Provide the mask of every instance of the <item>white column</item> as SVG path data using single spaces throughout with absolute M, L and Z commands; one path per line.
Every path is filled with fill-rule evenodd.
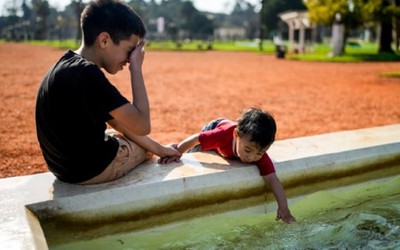
M 300 21 L 299 36 L 299 53 L 304 53 L 305 51 L 305 27 L 303 23 L 301 22 Z
M 295 31 L 293 22 L 290 19 L 287 23 L 289 27 L 289 49 L 287 50 L 292 51 L 294 50 L 294 31 Z

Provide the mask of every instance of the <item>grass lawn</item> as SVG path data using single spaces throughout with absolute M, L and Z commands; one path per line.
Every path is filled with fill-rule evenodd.
M 353 62 L 376 61 L 400 61 L 400 54 L 396 53 L 377 53 L 378 49 L 378 44 L 374 43 L 357 43 L 351 42 L 346 45 L 345 54 L 340 56 L 331 56 L 331 49 L 330 45 L 324 44 L 319 44 L 315 45 L 311 48 L 309 52 L 302 54 L 289 54 L 288 57 L 289 59 L 298 60 L 334 62 Z
M 294 60 L 314 61 L 325 62 L 353 62 L 376 61 L 400 61 L 400 53 L 377 53 L 378 49 L 378 44 L 374 43 L 367 43 L 350 41 L 346 46 L 344 55 L 338 56 L 331 56 L 331 46 L 328 44 L 316 44 L 307 48 L 306 53 L 298 54 L 287 52 L 284 58 Z M 164 51 L 162 50 L 175 51 L 205 51 L 209 50 L 218 51 L 242 51 L 258 53 L 265 53 L 270 54 L 275 53 L 275 46 L 271 40 L 264 40 L 262 45 L 263 49 L 261 52 L 259 48 L 260 40 L 254 40 L 226 41 L 212 41 L 212 42 L 197 40 L 190 40 L 174 41 L 170 40 L 160 41 L 147 41 L 146 49 L 150 50 Z M 61 41 L 55 40 L 50 41 L 29 41 L 33 44 L 51 46 L 62 49 L 77 49 L 80 45 L 73 40 L 65 40 Z M 396 72 L 390 73 L 384 76 L 395 77 L 399 77 L 400 72 Z

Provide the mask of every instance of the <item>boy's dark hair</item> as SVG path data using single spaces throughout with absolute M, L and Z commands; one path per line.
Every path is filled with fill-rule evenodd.
M 85 45 L 90 46 L 94 44 L 95 40 L 101 32 L 108 32 L 113 42 L 118 45 L 120 41 L 129 39 L 131 35 L 136 35 L 140 38 L 144 37 L 146 33 L 145 25 L 142 20 L 133 10 L 133 9 L 123 2 L 118 0 L 93 0 L 84 9 L 81 14 L 81 28 Z
M 277 130 L 276 123 L 272 115 L 267 112 L 262 110 L 258 108 L 252 108 L 242 111 L 241 117 L 237 121 L 237 130 L 240 137 L 245 135 L 249 136 L 249 140 L 255 143 L 262 148 L 266 147 L 272 144 L 275 140 L 275 135 Z

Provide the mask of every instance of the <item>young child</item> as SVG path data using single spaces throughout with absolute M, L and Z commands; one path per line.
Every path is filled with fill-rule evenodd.
M 269 113 L 257 108 L 251 108 L 243 111 L 242 116 L 235 122 L 222 118 L 214 120 L 205 125 L 200 133 L 195 134 L 185 139 L 174 147 L 182 153 L 213 150 L 223 157 L 228 158 L 238 158 L 245 163 L 253 163 L 257 165 L 263 178 L 269 185 L 278 203 L 277 220 L 282 220 L 287 223 L 295 222 L 295 218 L 291 215 L 283 188 L 275 172 L 274 165 L 266 152 L 275 140 L 276 128 L 276 124 L 274 119 Z M 173 157 L 166 157 L 159 160 L 160 163 L 169 163 L 178 159 Z
M 49 170 L 61 181 L 80 184 L 92 184 L 110 181 L 121 177 L 149 157 L 153 153 L 161 157 L 169 156 L 178 158 L 180 154 L 175 148 L 162 146 L 146 135 L 150 133 L 150 109 L 145 85 L 142 72 L 142 65 L 144 58 L 144 38 L 146 31 L 144 24 L 139 16 L 124 2 L 116 0 L 96 0 L 91 2 L 86 6 L 81 15 L 81 27 L 83 40 L 79 49 L 75 51 L 68 50 L 49 70 L 45 76 L 39 88 L 36 103 L 36 125 L 38 141 Z M 132 103 L 128 101 L 106 77 L 101 68 L 112 75 L 123 69 L 128 62 L 131 77 Z M 106 130 L 108 125 L 115 130 Z

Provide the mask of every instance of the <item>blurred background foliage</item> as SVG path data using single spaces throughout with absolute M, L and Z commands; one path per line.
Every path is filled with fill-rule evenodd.
M 280 14 L 290 12 L 306 12 L 309 20 L 314 26 L 314 32 L 307 31 L 306 36 L 307 48 L 305 52 L 315 56 L 299 54 L 293 58 L 304 58 L 322 55 L 326 57 L 332 34 L 332 27 L 338 14 L 341 18 L 341 22 L 345 27 L 345 49 L 347 54 L 355 53 L 359 56 L 365 53 L 370 54 L 371 48 L 378 54 L 383 54 L 385 58 L 396 58 L 400 43 L 400 0 L 260 0 L 259 4 L 255 5 L 245 0 L 232 0 L 234 6 L 229 13 L 212 13 L 198 10 L 190 0 L 130 0 L 126 2 L 141 16 L 146 23 L 148 34 L 146 38 L 151 49 L 186 50 L 220 50 L 261 51 L 271 53 L 277 49 L 273 41 L 274 37 L 280 37 L 287 45 L 288 35 L 288 25 L 280 19 Z M 63 10 L 59 10 L 49 4 L 48 0 L 5 0 L 0 18 L 0 39 L 4 41 L 27 41 L 39 44 L 45 43 L 60 47 L 73 48 L 79 46 L 81 38 L 79 23 L 80 14 L 85 4 L 80 0 L 72 0 Z M 386 54 L 394 54 L 394 57 Z

